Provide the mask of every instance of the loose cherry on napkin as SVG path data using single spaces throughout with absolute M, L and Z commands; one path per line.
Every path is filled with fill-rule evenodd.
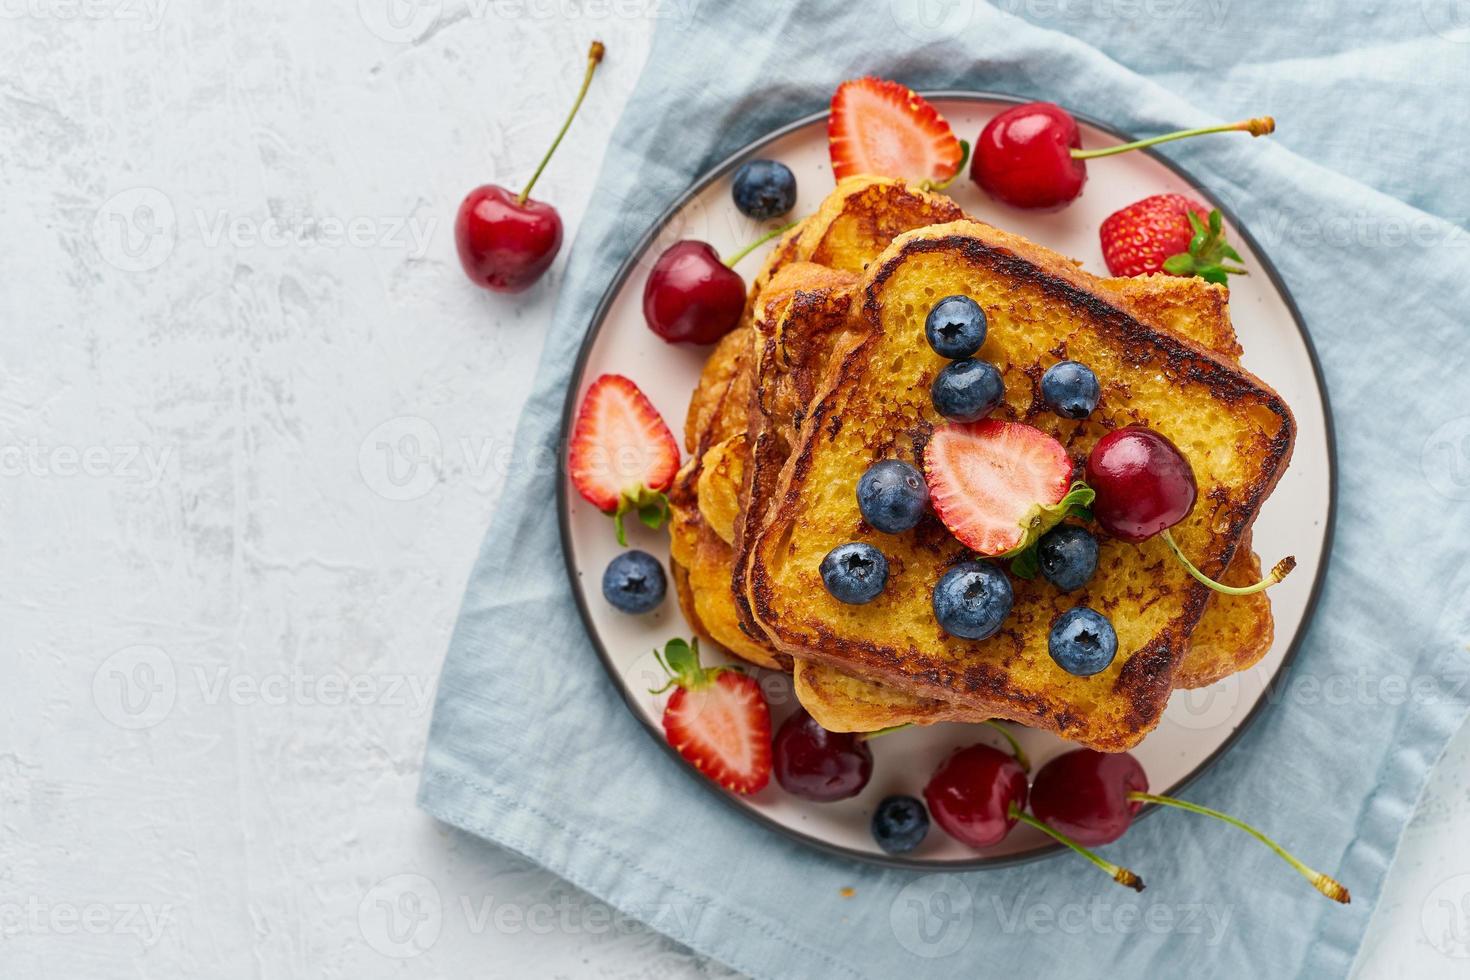
M 590 48 L 585 76 L 569 115 L 524 189 L 518 195 L 499 185 L 485 184 L 469 192 L 459 207 L 455 225 L 456 244 L 463 268 L 473 283 L 493 291 L 511 293 L 523 291 L 536 282 L 553 262 L 563 241 L 563 224 L 556 209 L 545 202 L 530 200 L 530 192 L 567 131 L 586 94 L 597 65 L 601 62 L 605 50 L 601 41 L 594 41 Z

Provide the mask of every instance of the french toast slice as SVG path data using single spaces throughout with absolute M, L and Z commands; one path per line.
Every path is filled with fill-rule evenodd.
M 821 725 L 831 731 L 874 731 L 907 723 L 928 724 L 941 721 L 978 722 L 989 716 L 961 705 L 909 694 L 822 663 L 797 658 L 792 676 L 796 697 Z M 1275 632 L 1268 595 L 1263 592 L 1241 597 L 1211 596 L 1174 679 L 1174 688 L 1201 688 L 1257 663 L 1270 648 Z M 1127 301 L 1138 316 L 1195 342 L 1234 362 L 1241 351 L 1228 316 L 1228 291 L 1199 279 L 1159 275 L 1103 280 L 1109 292 Z M 804 366 L 787 356 L 763 363 L 758 356 L 752 398 L 750 432 L 767 423 L 783 430 L 786 443 L 794 442 L 796 420 L 779 416 L 765 424 L 756 421 L 765 403 L 780 407 L 779 398 L 754 398 L 757 389 L 781 386 L 779 375 L 783 370 L 823 370 L 825 360 Z M 1251 549 L 1248 532 L 1222 581 L 1241 586 L 1261 578 L 1260 561 Z M 773 492 L 759 489 L 745 497 L 747 526 L 760 524 Z M 735 576 L 741 592 L 750 553 L 737 547 Z M 769 453 L 753 455 L 751 467 L 780 467 L 785 460 Z M 800 318 L 788 318 L 780 332 L 789 337 L 803 331 Z M 747 486 L 762 487 L 772 477 L 747 476 Z M 807 345 L 792 345 L 796 351 L 812 351 Z
M 672 575 L 679 600 L 692 627 L 742 657 L 767 667 L 789 667 L 789 660 L 736 627 L 729 596 L 719 587 L 731 564 L 728 506 L 732 473 L 738 486 L 741 452 L 713 453 L 721 465 L 702 467 L 703 451 L 739 437 L 750 360 L 743 358 L 748 325 L 715 346 L 692 397 L 685 430 L 690 459 L 675 492 Z M 752 290 L 752 299 L 797 256 L 812 256 L 857 267 L 872 259 L 886 242 L 875 239 L 904 224 L 923 225 L 959 212 L 946 198 L 915 192 L 890 179 L 861 178 L 845 181 L 816 214 L 787 235 L 772 253 Z M 807 661 L 797 665 L 796 692 L 823 724 L 832 729 L 870 730 L 908 721 L 972 720 L 963 707 L 913 696 Z M 1210 602 L 1175 686 L 1202 686 L 1252 664 L 1269 648 L 1271 636 L 1270 602 L 1262 594 L 1225 602 Z M 1157 276 L 1107 281 L 1164 326 L 1232 356 L 1239 352 L 1225 309 L 1224 291 L 1196 280 Z M 1226 581 L 1250 581 L 1259 564 L 1247 549 L 1237 556 Z M 796 349 L 808 357 L 783 358 L 778 366 L 789 367 L 820 351 L 805 339 L 797 339 Z M 806 687 L 802 678 L 833 674 L 827 682 Z M 814 289 L 823 285 L 808 278 L 796 283 Z M 704 527 L 699 503 L 712 516 Z M 683 487 L 688 506 L 676 506 Z M 801 326 L 786 335 L 800 338 Z M 698 599 L 689 579 L 698 582 Z M 1191 670 L 1197 659 L 1204 669 Z
M 753 281 L 749 305 L 742 323 L 716 345 L 706 363 L 686 417 L 685 440 L 689 456 L 670 490 L 671 569 L 678 597 L 692 627 L 736 655 L 764 667 L 791 669 L 791 658 L 775 650 L 761 634 L 742 631 L 731 583 L 733 536 L 723 537 L 718 517 L 713 526 L 701 515 L 701 483 L 706 497 L 719 492 L 718 474 L 706 478 L 704 462 L 713 447 L 745 435 L 752 372 L 750 363 L 757 304 L 779 306 L 795 292 L 829 283 L 832 275 L 847 275 L 847 285 L 900 233 L 940 221 L 961 219 L 963 212 L 946 197 L 916 191 L 893 179 L 863 176 L 844 179 L 813 214 L 782 236 Z M 736 443 L 721 451 L 725 472 L 738 472 L 748 453 Z
M 867 271 L 860 300 L 864 337 L 836 360 L 802 427 L 797 451 L 786 464 L 776 495 L 751 548 L 746 590 L 755 617 L 778 649 L 922 697 L 947 701 L 980 714 L 1015 720 L 1100 749 L 1122 750 L 1135 744 L 1155 725 L 1210 592 L 1187 576 L 1157 539 L 1135 546 L 1104 538 L 1098 573 L 1085 589 L 1064 596 L 1042 582 L 1017 582 L 1015 606 L 1001 633 L 986 642 L 959 641 L 937 628 L 929 597 L 944 567 L 969 555 L 932 517 L 904 536 L 877 535 L 860 522 L 851 487 L 868 463 L 889 456 L 917 460 L 937 419 L 927 389 L 943 362 L 922 340 L 922 317 L 937 298 L 954 293 L 970 294 L 986 308 L 991 330 L 981 355 L 1003 369 L 1009 397 L 996 416 L 1027 421 L 1053 433 L 1078 459 L 1108 429 L 1130 423 L 1147 424 L 1173 439 L 1190 458 L 1202 493 L 1196 510 L 1174 533 L 1205 573 L 1219 575 L 1229 566 L 1259 507 L 1289 460 L 1295 425 L 1284 402 L 1259 380 L 1161 327 L 1062 256 L 985 224 L 962 221 L 901 235 Z M 1054 616 L 1080 602 L 1109 613 L 1119 634 L 1120 654 L 1108 670 L 1089 679 L 1066 674 L 1046 654 L 1046 636 Z M 866 606 L 845 606 L 826 594 L 816 570 L 822 556 L 836 544 L 867 539 L 889 556 L 890 576 L 886 592 Z M 1066 355 L 1087 362 L 1104 382 L 1104 399 L 1091 420 L 1061 420 L 1044 409 L 1036 390 L 1045 367 Z
M 709 448 L 698 476 L 698 507 L 719 542 L 705 541 L 704 560 L 686 558 L 674 565 L 675 580 L 685 612 L 696 630 L 767 666 L 776 655 L 735 630 L 726 596 L 719 589 L 719 578 L 731 565 L 725 543 L 736 541 L 735 575 L 743 573 L 738 528 L 732 533 L 731 521 L 758 521 L 770 496 L 769 482 L 777 476 L 785 458 L 776 448 L 790 446 L 796 419 L 810 396 L 808 381 L 787 385 L 786 372 L 816 376 L 826 359 L 825 345 L 840 337 L 835 317 L 846 312 L 846 300 L 838 290 L 847 277 L 806 270 L 794 281 L 799 290 L 778 286 L 769 307 L 790 296 L 789 305 L 779 310 L 774 327 L 758 323 L 756 331 L 769 333 L 764 353 L 780 353 L 757 369 L 752 387 L 748 433 L 731 435 L 726 415 L 717 434 L 727 437 Z M 984 720 L 962 705 L 918 697 L 807 660 L 795 663 L 795 690 L 798 698 L 827 729 L 869 731 L 909 722 Z M 1269 648 L 1273 634 L 1269 598 L 1263 594 L 1210 600 L 1175 682 L 1175 687 L 1202 687 L 1255 663 Z M 1233 358 L 1240 351 L 1229 323 L 1225 290 L 1197 279 L 1158 276 L 1104 281 L 1110 291 L 1129 300 L 1137 312 L 1164 327 Z M 728 381 L 735 354 L 722 344 L 713 354 L 696 396 Z M 1260 564 L 1247 545 L 1239 550 L 1224 580 L 1241 585 L 1259 578 Z M 698 569 L 704 614 L 714 607 L 714 629 L 699 621 L 686 567 Z M 768 428 L 776 431 L 763 452 L 751 450 L 747 442 Z M 764 468 L 766 479 L 740 480 L 749 467 Z

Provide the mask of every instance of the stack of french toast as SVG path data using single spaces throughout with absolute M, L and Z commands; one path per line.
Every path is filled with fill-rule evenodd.
M 816 212 L 784 234 L 754 281 L 744 321 L 713 348 L 690 403 L 684 435 L 688 457 L 670 490 L 673 576 L 685 616 L 699 634 L 757 666 L 793 672 L 795 695 L 821 726 L 832 731 L 871 732 L 913 722 L 1011 720 L 1104 751 L 1126 750 L 1156 726 L 1173 689 L 1203 687 L 1256 663 L 1272 645 L 1273 622 L 1267 594 L 1219 595 L 1190 577 L 1157 538 L 1136 544 L 1103 538 L 1095 574 L 1081 593 L 1064 595 L 1041 580 L 1015 580 L 1014 604 L 1002 630 L 982 641 L 952 636 L 936 624 L 930 598 L 941 574 L 972 555 L 931 514 L 903 535 L 879 535 L 863 522 L 853 488 L 869 465 L 886 458 L 921 461 L 930 433 L 943 422 L 931 403 L 930 383 L 945 362 L 923 342 L 924 316 L 942 296 L 967 295 L 984 307 L 990 326 L 983 353 L 1004 374 L 1005 400 L 994 416 L 1042 428 L 1079 461 L 1112 428 L 1141 424 L 1164 434 L 1189 456 L 1199 487 L 1199 503 L 1173 536 L 1202 572 L 1233 586 L 1259 580 L 1262 567 L 1251 546 L 1250 525 L 1289 460 L 1295 425 L 1281 398 L 1242 369 L 1225 288 L 1194 277 L 1098 278 L 1062 255 L 968 217 L 951 199 L 890 178 L 844 179 Z M 1048 630 L 1058 615 L 1079 602 L 1106 612 L 1117 630 L 1118 654 L 1107 670 L 1092 676 L 1068 674 L 1048 654 Z M 890 574 L 882 596 L 861 606 L 839 602 L 825 590 L 817 567 L 836 544 L 881 539 Z M 1104 382 L 1099 408 L 1076 421 L 1046 411 L 1038 390 L 1043 370 L 1063 357 L 1087 362 Z

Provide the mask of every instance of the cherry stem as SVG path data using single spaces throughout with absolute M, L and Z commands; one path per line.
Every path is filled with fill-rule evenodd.
M 1105 872 L 1116 882 L 1139 892 L 1143 891 L 1145 886 L 1143 880 L 1131 870 L 1109 862 L 1064 834 L 1052 828 L 1030 814 L 1020 810 L 1016 803 L 1011 803 L 1009 813 L 1012 818 L 1017 819 L 1038 830 L 1079 854 Z
M 1029 773 L 1031 769 L 1030 761 L 1026 754 L 1013 734 L 996 719 L 988 719 L 982 723 L 1000 732 L 1008 743 L 1016 760 L 1025 772 Z
M 732 268 L 753 251 L 764 244 L 795 227 L 800 222 L 792 222 L 772 230 L 748 245 L 724 261 L 727 267 Z
M 1185 555 L 1174 540 L 1169 530 L 1165 529 L 1160 535 L 1191 576 L 1201 583 L 1218 592 L 1229 595 L 1247 595 L 1262 591 L 1282 581 L 1296 566 L 1295 556 L 1288 556 L 1280 560 L 1262 580 L 1247 586 L 1239 587 L 1229 586 L 1212 579 L 1199 570 Z
M 601 41 L 593 41 L 589 50 L 587 67 L 581 86 L 574 103 L 562 126 L 525 187 L 517 197 L 517 205 L 524 205 L 541 174 L 567 132 L 588 91 L 595 69 L 604 56 L 605 48 Z
M 1350 902 L 1349 890 L 1334 879 L 1309 867 L 1267 836 L 1248 824 L 1227 814 L 1202 806 L 1173 798 L 1140 792 L 1130 792 L 1127 799 L 1175 807 L 1187 811 L 1213 817 L 1244 831 L 1263 843 L 1305 877 L 1320 893 L 1337 902 L 1345 904 Z
M 1274 117 L 1264 116 L 1223 125 L 1184 130 L 1110 147 L 1091 150 L 1071 149 L 1070 154 L 1073 159 L 1086 160 L 1113 155 L 1170 141 L 1201 135 L 1224 132 L 1241 131 L 1247 132 L 1254 137 L 1263 136 L 1275 131 Z

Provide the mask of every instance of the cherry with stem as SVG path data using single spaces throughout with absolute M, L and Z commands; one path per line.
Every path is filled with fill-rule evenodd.
M 1080 196 L 1087 178 L 1087 161 L 1176 140 L 1213 133 L 1244 132 L 1260 137 L 1275 131 L 1274 118 L 1263 116 L 1224 125 L 1193 128 L 1105 148 L 1083 150 L 1079 125 L 1071 113 L 1050 102 L 1034 102 L 1013 107 L 995 116 L 984 128 L 978 137 L 970 169 L 971 178 L 993 197 L 1012 206 L 1030 209 L 1055 209 Z
M 1017 758 L 982 743 L 962 748 L 950 755 L 933 775 L 924 789 L 924 797 L 934 821 L 952 837 L 964 844 L 977 848 L 991 847 L 1001 842 L 1018 822 L 1025 822 L 1070 848 L 1109 875 L 1114 881 L 1140 892 L 1145 885 L 1133 871 L 1102 859 L 1081 842 L 1057 828 L 1043 825 L 1026 811 L 1028 790 L 1026 774 Z
M 746 286 L 734 266 L 757 248 L 794 227 L 793 222 L 770 231 L 723 261 L 710 243 L 694 240 L 677 240 L 659 256 L 644 285 L 643 310 L 649 329 L 668 343 L 712 344 L 736 327 L 746 307 Z
M 1187 517 L 1196 505 L 1198 490 L 1193 470 L 1181 451 L 1168 438 L 1149 428 L 1129 425 L 1105 434 L 1094 446 L 1088 456 L 1085 469 L 1086 483 L 1095 493 L 1091 508 L 1092 516 L 1108 534 L 1134 544 L 1159 534 L 1183 567 L 1195 580 L 1221 594 L 1240 596 L 1259 592 L 1282 581 L 1297 565 L 1292 555 L 1280 560 L 1262 580 L 1243 586 L 1225 585 L 1208 576 L 1186 557 L 1169 530 Z
M 1104 753 L 1089 749 L 1075 749 L 1049 760 L 1037 773 L 1030 792 L 1030 811 L 1040 822 L 1080 843 L 1095 846 L 1105 845 L 1123 836 L 1144 804 L 1157 804 L 1213 817 L 1248 833 L 1259 840 L 1307 879 L 1321 894 L 1343 904 L 1350 900 L 1348 889 L 1334 879 L 1306 865 L 1271 838 L 1238 818 L 1194 803 L 1150 793 L 1147 776 L 1138 760 L 1128 752 Z
M 464 270 L 473 283 L 492 291 L 511 293 L 526 290 L 542 276 L 557 256 L 563 240 L 563 224 L 557 210 L 549 204 L 530 199 L 531 191 L 566 134 L 589 89 L 594 72 L 606 53 L 601 41 L 594 41 L 589 50 L 585 73 L 576 100 L 551 145 L 523 189 L 518 194 L 494 183 L 477 187 L 465 197 L 457 212 L 455 226 L 456 247 Z

